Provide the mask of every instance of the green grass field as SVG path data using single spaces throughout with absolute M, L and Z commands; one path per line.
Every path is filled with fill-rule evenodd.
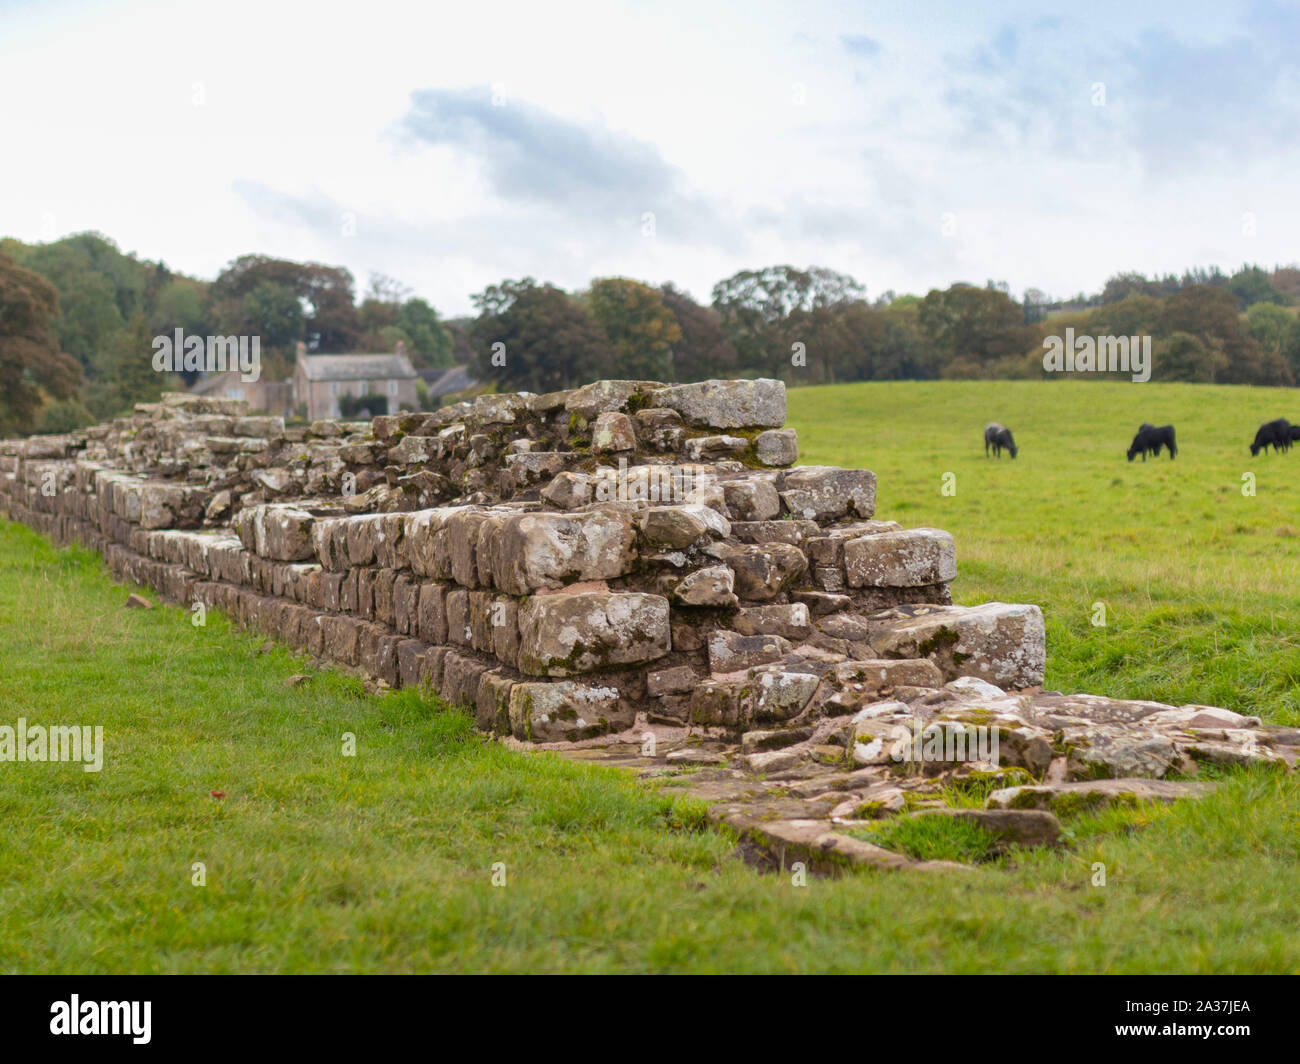
M 1075 824 L 1075 847 L 968 872 L 915 876 L 876 873 L 800 886 L 739 864 L 730 841 L 704 825 L 701 808 L 668 799 L 616 772 L 511 752 L 476 737 L 467 720 L 405 694 L 368 699 L 353 679 L 325 674 L 299 689 L 283 685 L 304 663 L 213 615 L 198 629 L 183 610 L 123 611 L 125 594 L 87 551 L 57 550 L 25 528 L 0 524 L 0 723 L 102 724 L 106 763 L 97 775 L 70 764 L 0 764 L 0 970 L 81 972 L 632 971 L 1276 972 L 1300 970 L 1300 786 L 1295 778 L 1240 773 L 1204 802 Z M 1246 447 L 1259 420 L 1288 415 L 1295 393 L 1199 387 L 956 383 L 853 386 L 791 392 L 790 409 L 807 461 L 871 467 L 880 475 L 879 516 L 949 528 L 958 538 L 958 599 L 1039 601 L 1049 620 L 1049 686 L 1219 703 L 1281 721 L 1296 721 L 1297 505 L 1291 483 L 1300 455 L 1250 459 Z M 1126 464 L 1122 453 L 1140 420 L 1177 424 L 1182 452 L 1176 462 Z M 990 418 L 1010 424 L 1023 450 L 1016 461 L 984 461 L 980 431 Z M 1257 472 L 1257 497 L 1242 498 L 1240 475 Z M 1094 601 L 1108 604 L 1106 628 L 1091 625 Z M 940 495 L 942 473 L 956 473 L 957 495 Z M 342 757 L 343 733 L 356 734 L 356 757 Z M 1092 886 L 1094 862 L 1106 865 L 1106 886 Z M 206 886 L 193 886 L 194 862 L 206 865 Z M 492 885 L 495 863 L 505 864 L 505 886 Z
M 952 593 L 963 604 L 992 600 L 1033 602 L 1043 606 L 1048 627 L 1047 688 L 1220 705 L 1281 723 L 1300 724 L 1300 453 L 1249 455 L 1249 445 L 1260 422 L 1282 416 L 1300 423 L 1300 390 L 1090 382 L 903 382 L 791 390 L 789 421 L 799 429 L 802 462 L 871 468 L 879 476 L 877 516 L 947 529 L 956 539 L 959 574 Z M 1176 425 L 1180 455 L 1127 463 L 1124 452 L 1143 421 Z M 1020 449 L 1018 459 L 985 459 L 981 433 L 988 420 L 1011 426 Z M 946 472 L 955 477 L 955 495 L 940 494 Z M 1095 603 L 1104 603 L 1105 627 L 1094 626 Z M 1255 474 L 1254 496 L 1242 493 L 1246 473 Z

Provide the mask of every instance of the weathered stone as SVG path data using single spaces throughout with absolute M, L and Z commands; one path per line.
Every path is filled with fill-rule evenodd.
M 688 547 L 712 536 L 725 537 L 731 532 L 727 520 L 711 508 L 698 504 L 687 504 L 674 506 L 653 506 L 637 516 L 636 523 L 647 546 L 675 549 Z
M 1181 763 L 1173 742 L 1168 737 L 1143 729 L 1121 732 L 1112 727 L 1081 729 L 1063 732 L 1063 740 L 1069 748 L 1067 766 L 1070 779 L 1145 777 L 1160 779 Z
M 975 676 L 1009 689 L 1041 685 L 1045 661 L 1045 635 L 1041 611 L 1035 606 L 992 602 L 973 607 L 945 606 L 899 607 L 871 615 L 871 645 L 882 657 L 931 658 L 949 680 L 961 675 Z
M 792 516 L 823 523 L 854 513 L 863 518 L 870 518 L 874 515 L 876 492 L 876 478 L 872 472 L 861 470 L 845 470 L 837 467 L 815 466 L 795 467 L 778 475 L 777 486 L 784 505 Z
M 805 709 L 820 684 L 820 678 L 816 674 L 792 670 L 777 666 L 754 668 L 749 674 L 753 685 L 752 706 L 749 719 L 759 722 L 783 721 L 795 717 Z
M 608 411 L 597 416 L 592 430 L 591 447 L 596 453 L 625 452 L 634 450 L 636 446 L 636 438 L 632 420 L 625 414 L 613 411 Z
M 710 633 L 708 641 L 710 668 L 713 673 L 722 674 L 734 672 L 754 666 L 778 661 L 791 651 L 791 643 L 779 636 L 769 635 L 745 636 L 723 629 Z
M 725 381 L 717 380 L 664 387 L 652 393 L 656 405 L 676 410 L 689 425 L 722 429 L 754 427 L 779 428 L 784 425 L 786 414 L 785 384 L 779 380 L 760 379 L 749 381 Z
M 742 752 L 749 754 L 781 749 L 810 739 L 814 731 L 810 728 L 786 728 L 778 730 L 757 730 L 744 733 L 741 738 L 741 746 Z
M 660 596 L 638 593 L 595 593 L 534 595 L 519 610 L 520 639 L 519 670 L 530 675 L 569 676 L 614 666 L 647 662 L 664 656 L 670 649 L 668 600 Z
M 598 580 L 615 578 L 629 571 L 633 563 L 635 538 L 630 515 L 610 508 L 569 515 L 546 513 L 517 514 L 507 517 L 501 525 L 499 562 L 494 566 L 495 585 L 508 594 L 525 595 L 542 588 L 555 588 L 576 580 Z
M 734 592 L 734 573 L 729 567 L 718 565 L 691 572 L 677 584 L 672 595 L 681 605 L 694 606 L 728 607 L 737 605 L 738 600 Z
M 586 474 L 570 472 L 560 472 L 541 492 L 541 498 L 550 505 L 560 510 L 573 510 L 588 505 L 593 499 L 592 477 Z
M 865 697 L 872 697 L 899 686 L 937 687 L 944 681 L 941 672 L 933 662 L 923 659 L 871 659 L 846 661 L 835 666 L 833 673 L 837 685 Z
M 294 506 L 260 506 L 254 508 L 252 523 L 254 531 L 256 553 L 264 557 L 285 561 L 299 561 L 313 558 L 315 553 L 311 532 L 314 519 L 311 514 Z
M 685 455 L 691 461 L 699 461 L 743 454 L 749 449 L 749 441 L 743 438 L 725 435 L 715 435 L 688 439 L 685 445 Z
M 812 631 L 810 612 L 807 606 L 801 603 L 786 605 L 772 605 L 742 608 L 736 611 L 733 620 L 733 627 L 743 635 L 778 635 L 794 640 L 805 640 Z
M 1038 810 L 988 809 L 936 809 L 922 810 L 910 815 L 914 817 L 945 816 L 973 824 L 1003 844 L 1026 848 L 1056 845 L 1060 839 L 1061 825 L 1052 813 Z
M 793 429 L 774 429 L 760 433 L 755 440 L 755 452 L 757 460 L 764 465 L 772 467 L 786 467 L 794 464 L 798 458 L 797 432 Z
M 779 516 L 781 503 L 772 477 L 757 477 L 722 482 L 724 497 L 728 510 L 735 519 L 743 521 L 768 521 Z
M 672 668 L 649 672 L 646 678 L 647 694 L 653 697 L 668 694 L 680 694 L 689 693 L 701 679 L 697 672 L 689 666 L 678 666 Z
M 956 578 L 955 548 L 951 534 L 935 529 L 919 528 L 860 537 L 846 542 L 843 547 L 845 575 L 849 587 L 920 587 L 949 582 Z
M 989 794 L 985 804 L 991 809 L 1040 809 L 1067 816 L 1111 805 L 1135 805 L 1145 803 L 1167 803 L 1186 798 L 1200 798 L 1211 792 L 1218 785 L 1208 782 L 1180 782 L 1151 779 L 1101 779 L 1049 785 L 1015 786 L 996 790 Z
M 741 598 L 754 601 L 770 601 L 793 585 L 807 570 L 807 559 L 797 547 L 779 543 L 734 548 L 726 553 L 726 562 L 736 573 L 736 591 Z
M 847 595 L 817 591 L 793 590 L 791 594 L 791 600 L 806 605 L 814 617 L 823 617 L 849 608 L 853 600 Z
M 815 521 L 791 520 L 732 521 L 732 534 L 742 543 L 757 544 L 778 542 L 800 547 L 812 537 L 818 534 L 822 531 Z
M 632 724 L 633 714 L 622 705 L 617 687 L 585 684 L 571 681 L 516 683 L 509 694 L 509 721 L 515 738 L 539 743 L 580 740 L 620 730 Z
M 507 455 L 504 460 L 505 468 L 513 474 L 519 484 L 525 486 L 533 485 L 542 481 L 550 480 L 563 470 L 567 459 L 565 454 L 557 452 L 527 452 Z
M 625 410 L 628 400 L 637 395 L 659 386 L 653 382 L 618 380 L 603 380 L 586 385 L 567 394 L 564 406 L 567 411 L 576 416 L 591 421 L 606 412 Z
M 439 442 L 436 437 L 406 436 L 388 451 L 388 460 L 390 464 L 403 466 L 428 462 L 438 454 Z

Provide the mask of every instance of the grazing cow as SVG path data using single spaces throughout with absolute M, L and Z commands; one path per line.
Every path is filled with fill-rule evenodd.
M 1132 462 L 1137 455 L 1141 454 L 1144 462 L 1149 452 L 1153 457 L 1158 457 L 1163 446 L 1168 448 L 1171 460 L 1176 457 L 1177 449 L 1175 431 L 1172 425 L 1157 427 L 1149 423 L 1142 423 L 1127 452 L 1128 461 Z
M 1254 441 L 1250 446 L 1251 456 L 1257 456 L 1261 450 L 1265 450 L 1271 445 L 1275 451 L 1289 450 L 1293 436 L 1293 428 L 1284 417 L 1262 424 L 1256 434 Z
M 986 458 L 989 454 L 990 446 L 992 447 L 994 456 L 1000 458 L 1003 448 L 1009 450 L 1012 459 L 1016 458 L 1018 451 L 1010 430 L 999 423 L 989 423 L 985 429 L 984 434 Z

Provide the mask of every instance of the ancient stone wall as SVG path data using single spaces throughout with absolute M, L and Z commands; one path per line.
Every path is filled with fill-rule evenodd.
M 926 806 L 939 785 L 980 773 L 1009 783 L 1091 788 L 1098 777 L 1155 779 L 1195 771 L 1198 762 L 1294 764 L 1300 736 L 1221 709 L 1044 693 L 1044 618 L 1033 605 L 954 606 L 948 588 L 956 573 L 954 542 L 944 531 L 875 519 L 876 477 L 869 471 L 800 465 L 780 381 L 756 380 L 674 385 L 611 380 L 556 394 L 489 395 L 437 411 L 288 429 L 278 417 L 248 417 L 241 402 L 170 394 L 118 421 L 70 435 L 0 442 L 0 513 L 63 541 L 78 540 L 101 552 L 116 575 L 154 588 L 171 601 L 218 609 L 313 656 L 472 710 L 482 730 L 535 743 L 584 741 L 652 726 L 717 739 L 718 748 L 668 753 L 759 779 L 702 796 L 745 801 L 717 806 L 743 834 L 891 867 L 901 859 L 826 828 Z M 952 753 L 952 732 L 992 730 L 1001 741 L 990 762 Z M 1013 803 L 1051 803 L 1031 788 L 990 796 L 990 829 L 1006 833 Z M 943 735 L 938 755 L 899 758 L 897 735 Z M 1044 808 L 1022 809 L 1030 837 L 1042 842 Z
M 280 418 L 246 416 L 241 402 L 172 395 L 86 433 L 0 444 L 0 508 L 61 540 L 78 539 L 102 551 L 116 573 L 155 588 L 170 600 L 219 608 L 316 656 L 359 669 L 391 685 L 420 685 L 453 704 L 475 707 L 480 726 L 524 739 L 583 738 L 630 725 L 639 710 L 653 720 L 734 728 L 790 719 L 852 687 L 875 666 L 892 682 L 978 676 L 1010 688 L 1040 684 L 1044 658 L 1042 616 L 1032 606 L 953 607 L 947 588 L 956 573 L 953 541 L 945 532 L 874 520 L 875 477 L 867 471 L 797 466 L 797 435 L 785 427 L 784 385 L 760 380 L 674 385 L 612 380 L 550 395 L 491 395 L 439 411 L 287 429 Z

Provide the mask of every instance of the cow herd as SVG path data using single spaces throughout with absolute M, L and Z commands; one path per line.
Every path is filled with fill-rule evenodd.
M 1157 427 L 1149 423 L 1142 423 L 1126 453 L 1128 461 L 1132 462 L 1140 454 L 1144 462 L 1148 455 L 1158 458 L 1163 449 L 1167 449 L 1171 460 L 1175 458 L 1178 451 L 1174 427 L 1170 425 Z M 1292 425 L 1284 418 L 1278 418 L 1260 426 L 1250 447 L 1251 456 L 1256 456 L 1271 446 L 1275 452 L 1289 450 L 1293 442 L 1300 440 L 1300 425 Z M 1003 450 L 1007 450 L 1013 459 L 1017 457 L 1018 448 L 1009 429 L 1000 423 L 992 422 L 986 425 L 984 432 L 985 454 L 1000 458 Z

